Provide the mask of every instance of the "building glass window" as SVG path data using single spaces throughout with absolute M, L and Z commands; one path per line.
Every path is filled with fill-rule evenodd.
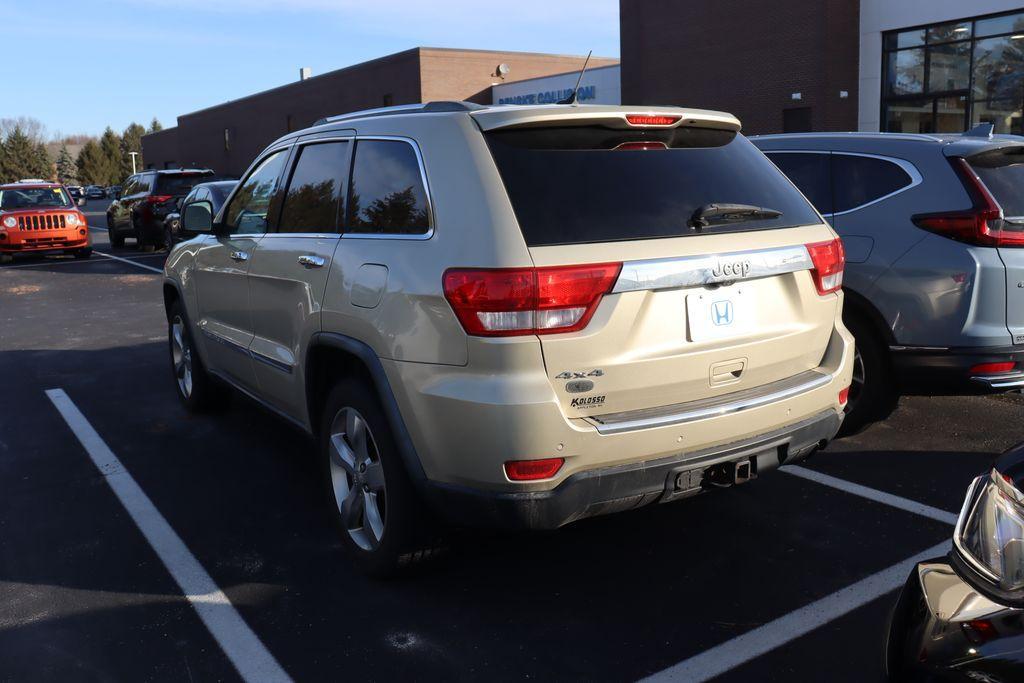
M 883 37 L 884 55 L 882 116 L 883 130 L 891 132 L 952 133 L 961 132 L 980 122 L 993 122 L 997 133 L 1019 133 L 1024 106 L 1024 12 L 982 17 L 887 33 Z

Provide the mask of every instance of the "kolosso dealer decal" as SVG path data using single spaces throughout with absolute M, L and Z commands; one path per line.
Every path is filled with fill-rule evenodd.
M 598 396 L 594 396 L 574 398 L 571 401 L 570 405 L 574 408 L 584 408 L 601 406 L 605 403 L 606 395 L 600 395 Z

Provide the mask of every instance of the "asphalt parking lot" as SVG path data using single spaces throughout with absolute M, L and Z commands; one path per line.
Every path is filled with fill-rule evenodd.
M 310 442 L 241 397 L 217 417 L 188 417 L 176 402 L 168 368 L 160 273 L 164 254 L 112 249 L 99 228 L 92 260 L 21 259 L 0 268 L 0 630 L 0 680 L 257 680 L 254 661 L 280 666 L 269 671 L 297 679 L 635 679 L 808 680 L 862 681 L 879 679 L 885 618 L 912 559 L 941 553 L 967 485 L 1000 451 L 1022 439 L 1022 397 L 905 398 L 892 418 L 817 455 L 802 468 L 770 474 L 753 483 L 688 501 L 592 520 L 546 534 L 471 534 L 460 538 L 446 559 L 420 576 L 383 583 L 364 578 L 348 566 L 324 512 Z M 152 526 L 114 492 L 131 481 L 183 545 L 154 547 Z M 174 567 L 193 560 L 214 584 L 210 592 L 184 595 Z M 89 440 L 61 406 L 73 406 L 98 439 Z M 106 447 L 117 460 L 101 471 L 90 456 Z M 84 207 L 92 226 L 103 226 L 103 202 Z

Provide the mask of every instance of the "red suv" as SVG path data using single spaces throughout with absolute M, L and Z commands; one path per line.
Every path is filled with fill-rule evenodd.
M 78 258 L 87 258 L 92 254 L 91 240 L 85 217 L 79 210 L 66 188 L 59 184 L 43 182 L 0 184 L 0 262 L 10 261 L 15 253 L 62 252 L 71 254 Z

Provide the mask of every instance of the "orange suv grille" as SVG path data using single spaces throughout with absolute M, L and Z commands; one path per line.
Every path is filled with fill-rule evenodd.
M 39 215 L 21 216 L 18 220 L 19 229 L 26 230 L 62 229 L 66 227 L 66 217 L 62 215 Z

